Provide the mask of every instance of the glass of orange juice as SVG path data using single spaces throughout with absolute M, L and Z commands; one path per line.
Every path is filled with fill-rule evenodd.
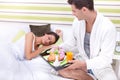
M 73 53 L 71 52 L 66 52 L 66 57 L 67 61 L 72 60 L 73 60 Z

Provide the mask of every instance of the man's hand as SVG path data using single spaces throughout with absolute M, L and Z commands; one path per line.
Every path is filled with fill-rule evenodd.
M 86 72 L 87 72 L 86 62 L 84 61 L 76 60 L 72 60 L 67 63 L 71 63 L 71 65 L 66 68 L 70 69 L 80 69 Z
M 58 71 L 59 74 L 64 77 L 67 78 L 78 80 L 93 80 L 93 79 L 89 74 L 88 76 L 87 69 L 85 61 L 73 60 L 72 60 L 67 63 L 73 63 L 71 65 L 66 68 L 63 69 Z

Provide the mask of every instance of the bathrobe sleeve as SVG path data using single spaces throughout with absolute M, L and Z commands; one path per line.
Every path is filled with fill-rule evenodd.
M 76 40 L 72 32 L 72 35 L 68 35 L 69 37 L 69 39 L 61 44 L 60 47 L 61 47 L 66 51 L 74 51 L 75 49 L 76 44 Z
M 69 39 L 67 41 L 63 42 L 63 44 L 60 45 L 60 47 L 63 47 L 65 49 L 65 51 L 73 51 L 73 52 L 79 51 L 77 50 L 77 39 L 76 39 L 76 33 L 75 33 L 75 30 L 74 30 L 75 28 L 73 26 L 75 26 L 74 24 L 75 24 L 75 21 L 73 22 L 73 24 L 72 24 L 72 32 L 71 32 L 71 35 L 68 35 L 69 36 Z M 75 19 L 76 20 L 76 19 Z

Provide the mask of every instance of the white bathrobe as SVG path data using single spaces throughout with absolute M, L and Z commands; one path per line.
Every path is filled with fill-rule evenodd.
M 87 69 L 92 69 L 93 72 L 96 77 L 100 80 L 116 80 L 116 77 L 113 71 L 111 66 L 113 53 L 114 51 L 116 39 L 116 31 L 115 27 L 108 19 L 104 17 L 99 13 L 97 13 L 97 16 L 91 32 L 90 41 L 90 60 L 88 57 L 85 52 L 84 47 L 84 39 L 86 28 L 86 24 L 84 20 L 79 20 L 76 18 L 73 23 L 73 35 L 70 36 L 71 40 L 68 41 L 61 45 L 64 49 L 68 51 L 69 50 L 71 49 L 72 50 L 76 45 L 79 52 L 80 57 L 81 55 L 82 60 L 85 60 L 87 65 Z M 108 74 L 110 75 L 105 75 L 105 73 Z M 112 74 L 109 74 L 110 73 Z

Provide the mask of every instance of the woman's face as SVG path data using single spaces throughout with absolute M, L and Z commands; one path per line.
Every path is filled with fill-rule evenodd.
M 55 41 L 55 36 L 48 34 L 50 35 L 46 34 L 42 37 L 42 44 L 47 46 L 53 44 Z

